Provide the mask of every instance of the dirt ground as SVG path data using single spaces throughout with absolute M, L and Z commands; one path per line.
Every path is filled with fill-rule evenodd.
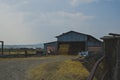
M 51 56 L 47 57 L 39 57 L 25 58 L 21 58 L 7 59 L 0 59 L 0 80 L 27 80 L 26 78 L 26 74 L 29 69 L 31 69 L 31 68 L 44 63 L 58 62 L 71 59 L 75 57 L 76 56 Z

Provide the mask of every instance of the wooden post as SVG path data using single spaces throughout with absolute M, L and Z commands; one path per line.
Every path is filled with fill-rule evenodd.
M 104 65 L 105 66 L 104 70 L 106 70 L 105 73 L 104 73 L 102 78 L 97 80 L 120 80 L 120 75 L 119 77 L 120 71 L 120 34 L 109 33 L 111 34 L 108 34 L 113 36 L 106 36 L 102 38 L 100 38 L 104 40 L 104 48 L 105 58 L 104 56 L 105 60 Z M 97 67 L 100 60 L 98 60 L 93 69 L 90 75 L 87 80 L 93 80 L 93 76 L 94 77 L 96 73 L 95 72 Z
M 29 56 L 28 55 L 27 50 L 25 50 L 25 57 Z
M 1 48 L 2 56 L 3 54 L 4 50 L 3 52 L 4 46 L 4 41 L 0 41 L 2 46 Z
M 107 80 L 120 80 L 120 75 L 119 77 L 120 71 L 120 67 L 119 69 L 120 64 L 119 60 L 120 62 L 120 34 L 109 33 L 111 34 L 108 34 L 113 36 L 105 36 L 103 39 L 105 43 L 105 50 L 106 60 L 106 64 L 108 69 Z
M 117 38 L 116 51 L 116 64 L 115 69 L 114 80 L 120 80 L 120 75 L 119 77 L 120 71 L 120 37 L 118 40 Z
M 11 51 L 9 48 L 9 56 Z
M 4 42 L 2 40 L 2 56 L 3 54 Z

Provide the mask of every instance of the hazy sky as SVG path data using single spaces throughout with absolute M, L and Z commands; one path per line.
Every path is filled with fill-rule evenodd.
M 72 30 L 83 33 L 92 35 L 96 37 L 97 38 L 99 38 L 111 32 L 118 33 L 120 33 L 120 0 L 0 0 L 0 40 L 6 41 L 4 42 L 7 44 L 35 44 L 39 43 L 50 42 L 56 40 L 55 36 L 59 35 L 62 33 Z

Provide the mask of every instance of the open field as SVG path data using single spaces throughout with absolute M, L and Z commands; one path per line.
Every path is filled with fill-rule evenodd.
M 39 57 L 35 58 L 37 57 L 25 58 L 10 58 L 10 59 L 8 58 L 4 59 L 4 58 L 2 59 L 1 57 L 0 62 L 0 80 L 41 80 L 43 78 L 46 80 L 85 80 L 85 79 L 88 75 L 89 74 L 85 68 L 84 68 L 80 62 L 75 62 L 70 60 L 76 56 L 49 56 L 47 57 Z M 41 74 L 42 73 L 44 74 Z

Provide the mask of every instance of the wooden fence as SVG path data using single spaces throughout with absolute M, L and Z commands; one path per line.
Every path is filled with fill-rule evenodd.
M 108 34 L 113 36 L 106 36 L 102 38 L 104 41 L 104 53 L 105 53 L 104 57 L 100 58 L 95 64 L 92 70 L 90 75 L 87 80 L 120 80 L 120 75 L 119 77 L 120 71 L 120 34 L 115 34 L 112 33 Z

